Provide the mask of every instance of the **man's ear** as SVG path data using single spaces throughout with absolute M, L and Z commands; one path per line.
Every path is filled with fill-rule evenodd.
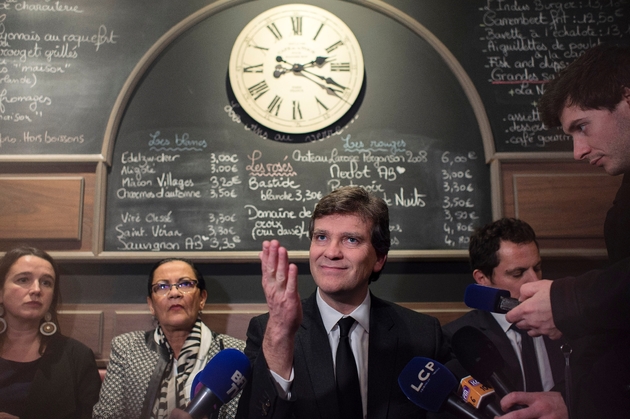
M 630 88 L 628 87 L 624 87 L 623 99 L 630 107 Z
M 475 279 L 476 283 L 481 285 L 488 286 L 493 286 L 491 279 L 486 276 L 481 270 L 477 269 L 473 271 L 473 278 Z
M 387 260 L 387 255 L 383 255 L 381 256 L 377 255 L 377 260 L 373 268 L 373 272 L 380 272 L 383 268 Z

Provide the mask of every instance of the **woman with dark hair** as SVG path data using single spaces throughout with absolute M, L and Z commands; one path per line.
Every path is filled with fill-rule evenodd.
M 0 418 L 38 419 L 43 418 L 51 419 L 90 418 L 93 407 L 97 400 L 101 383 L 93 352 L 82 343 L 62 335 L 59 331 L 56 309 L 60 298 L 59 272 L 56 264 L 50 255 L 39 249 L 24 246 L 10 250 L 0 261 Z
M 99 401 L 94 408 L 93 417 L 101 419 L 169 418 L 174 409 L 184 409 L 190 401 L 192 382 L 199 371 L 220 351 L 225 348 L 244 349 L 245 342 L 228 336 L 215 333 L 202 323 L 200 315 L 207 297 L 206 285 L 202 275 L 189 260 L 176 258 L 162 260 L 155 264 L 149 276 L 147 301 L 151 313 L 157 322 L 155 330 L 130 332 L 116 337 L 112 340 L 111 355 Z M 220 408 L 219 419 L 234 418 L 239 396 Z

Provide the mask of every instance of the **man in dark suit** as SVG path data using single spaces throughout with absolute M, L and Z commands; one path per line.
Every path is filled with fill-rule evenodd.
M 509 290 L 512 298 L 518 298 L 521 285 L 542 279 L 541 260 L 535 234 L 532 228 L 526 222 L 511 218 L 503 218 L 478 229 L 470 238 L 469 251 L 470 261 L 474 280 L 481 285 Z M 561 342 L 539 337 L 532 340 L 535 351 L 538 374 L 530 379 L 531 383 L 527 383 L 523 359 L 523 350 L 525 339 L 532 339 L 523 335 L 505 319 L 505 315 L 479 310 L 472 310 L 460 318 L 444 326 L 443 331 L 446 339 L 450 341 L 455 332 L 465 326 L 472 326 L 482 331 L 495 345 L 504 359 L 503 376 L 509 378 L 512 390 L 539 392 L 564 389 L 564 357 L 560 348 Z M 546 395 L 550 402 L 561 410 L 565 410 L 560 392 Z
M 603 233 L 611 265 L 604 269 L 587 272 L 579 276 L 540 281 L 524 285 L 520 291 L 522 303 L 507 314 L 511 321 L 528 330 L 531 336 L 545 335 L 557 339 L 561 336 L 566 339 L 575 347 L 574 342 L 585 339 L 586 356 L 573 356 L 579 363 L 590 366 L 583 381 L 577 383 L 577 401 L 591 403 L 596 412 L 592 413 L 581 406 L 573 410 L 573 418 L 627 418 L 630 410 L 630 358 L 627 351 L 630 345 L 630 241 L 628 231 L 630 224 L 630 45 L 626 42 L 599 44 L 587 50 L 577 59 L 560 72 L 547 84 L 539 105 L 541 121 L 548 127 L 559 127 L 573 139 L 574 158 L 602 168 L 609 176 L 624 175 L 623 182 L 607 215 Z M 501 403 L 507 407 L 525 402 L 527 395 L 518 393 L 505 396 Z
M 242 395 L 236 418 L 310 418 L 333 419 L 366 418 L 424 418 L 426 413 L 406 399 L 396 380 L 407 362 L 417 355 L 443 362 L 446 356 L 439 323 L 436 319 L 371 296 L 368 283 L 377 280 L 386 261 L 390 243 L 388 210 L 385 202 L 358 187 L 344 187 L 325 196 L 314 210 L 309 229 L 311 240 L 309 255 L 310 269 L 318 290 L 302 302 L 297 291 L 297 266 L 288 262 L 287 251 L 275 240 L 264 243 L 260 256 L 262 268 L 262 282 L 270 313 L 252 319 L 248 328 L 246 352 L 252 362 L 253 374 Z M 342 364 L 339 350 L 343 347 L 341 325 L 336 322 L 349 316 L 356 320 L 347 333 L 354 360 L 352 368 L 358 377 L 356 402 L 358 406 L 353 413 L 349 413 L 352 398 L 337 394 L 341 385 L 336 382 L 346 372 L 335 369 Z

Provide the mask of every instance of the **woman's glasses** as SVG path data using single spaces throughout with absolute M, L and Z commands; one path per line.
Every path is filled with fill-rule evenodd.
M 180 278 L 178 282 L 174 284 L 164 281 L 154 284 L 151 288 L 154 294 L 158 296 L 164 296 L 169 293 L 173 286 L 177 288 L 177 290 L 183 294 L 189 293 L 195 290 L 195 289 L 199 281 L 188 278 L 184 277 L 185 278 Z

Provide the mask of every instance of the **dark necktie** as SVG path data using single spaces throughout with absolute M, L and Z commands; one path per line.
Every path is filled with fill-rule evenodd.
M 521 335 L 521 355 L 526 382 L 524 387 L 526 392 L 539 392 L 543 391 L 542 383 L 538 366 L 537 358 L 532 337 L 527 334 L 527 331 L 519 329 L 515 326 L 512 326 L 512 329 Z
M 340 330 L 340 339 L 336 355 L 336 371 L 337 391 L 340 413 L 340 417 L 344 419 L 359 419 L 363 418 L 362 404 L 359 380 L 357 370 L 355 359 L 352 352 L 348 336 L 349 330 L 356 321 L 351 317 L 341 318 L 338 323 Z

